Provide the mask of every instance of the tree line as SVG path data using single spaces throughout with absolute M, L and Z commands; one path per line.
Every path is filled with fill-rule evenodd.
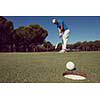
M 12 22 L 1 16 L 0 19 L 0 52 L 39 52 L 43 51 L 41 52 L 50 51 L 48 52 L 52 51 L 57 51 L 61 50 L 62 47 L 61 43 L 59 43 L 57 49 L 55 50 L 55 46 L 49 41 L 47 41 L 45 40 L 48 35 L 48 31 L 38 24 L 31 24 L 27 26 L 21 26 L 15 29 L 14 30 L 13 22 Z M 73 43 L 75 44 L 68 44 L 67 47 L 67 51 L 100 51 L 100 40 L 95 40 L 97 41 L 92 41 L 86 42 L 88 41 Z
M 9 21 L 5 18 L 1 16 L 0 19 L 0 52 L 23 52 L 34 51 L 34 48 L 36 48 L 36 46 L 43 44 L 43 43 L 45 39 L 48 35 L 48 31 L 39 25 L 37 24 L 31 24 L 27 26 L 21 26 L 15 29 L 14 30 L 13 22 Z
M 100 51 L 100 40 L 96 40 L 94 41 L 89 41 L 79 42 L 72 44 L 70 44 L 66 47 L 69 48 L 70 51 Z

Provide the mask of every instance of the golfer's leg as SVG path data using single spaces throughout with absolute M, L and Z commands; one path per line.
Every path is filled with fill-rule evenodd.
M 68 43 L 68 38 L 64 40 L 63 49 L 66 50 L 66 47 Z
M 62 35 L 62 51 L 64 47 L 64 40 Z
M 63 38 L 63 49 L 66 50 L 66 47 L 68 43 L 68 41 L 70 30 L 66 30 L 64 33 Z
M 66 50 L 67 39 L 63 38 L 63 42 L 62 47 L 63 50 Z

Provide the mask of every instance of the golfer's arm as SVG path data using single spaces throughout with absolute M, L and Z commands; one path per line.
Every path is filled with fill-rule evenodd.
M 59 27 L 58 29 L 58 36 L 61 32 L 62 34 L 62 31 Z
M 62 23 L 61 27 L 61 31 L 63 31 L 64 25 Z
M 58 27 L 58 34 L 63 32 L 63 27 L 64 29 L 63 23 L 59 29 Z

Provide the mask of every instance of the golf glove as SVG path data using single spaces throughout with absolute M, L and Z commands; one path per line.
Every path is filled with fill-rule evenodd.
M 61 33 L 59 33 L 59 37 L 61 38 L 63 34 Z

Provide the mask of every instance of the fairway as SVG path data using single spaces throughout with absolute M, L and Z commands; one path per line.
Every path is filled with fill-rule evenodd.
M 0 82 L 3 83 L 72 83 L 70 82 L 74 83 L 78 82 L 87 83 L 95 83 L 100 82 L 100 52 L 71 52 L 60 54 L 57 52 L 42 52 L 40 53 L 0 53 Z M 80 71 L 86 73 L 88 76 L 86 80 L 83 80 L 79 81 L 75 80 L 67 79 L 62 76 L 63 72 L 67 71 L 65 66 L 68 61 L 73 61 L 76 65 L 77 71 Z

